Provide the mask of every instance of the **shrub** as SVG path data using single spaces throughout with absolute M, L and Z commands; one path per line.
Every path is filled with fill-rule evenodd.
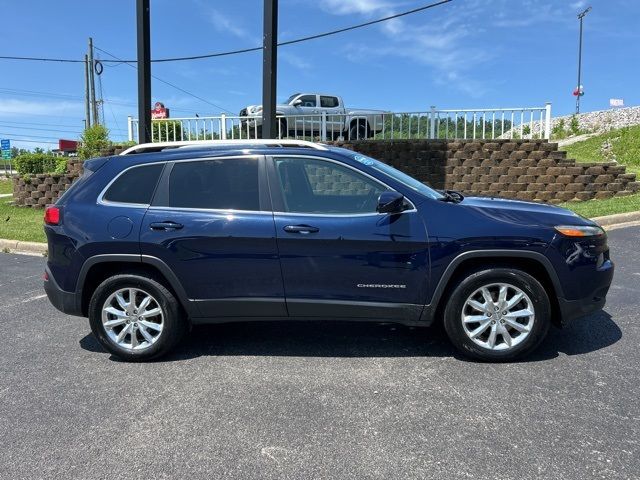
M 572 135 L 579 135 L 581 132 L 579 126 L 579 121 L 577 115 L 573 114 L 570 120 L 569 126 L 569 130 Z
M 110 147 L 111 143 L 108 137 L 109 133 L 108 129 L 102 125 L 94 125 L 86 129 L 85 129 L 80 139 L 80 144 L 78 150 L 78 154 L 79 158 L 84 160 L 100 156 L 102 150 Z
M 567 134 L 566 131 L 565 125 L 565 121 L 564 119 L 560 119 L 553 127 L 552 132 L 552 137 L 555 139 L 561 139 L 565 138 Z
M 182 140 L 182 125 L 180 121 L 162 120 L 152 121 L 152 137 L 154 142 L 178 141 Z
M 19 174 L 24 175 L 28 174 L 31 175 L 35 174 L 52 173 L 62 174 L 66 172 L 67 162 L 67 157 L 57 157 L 49 153 L 26 153 L 14 158 L 14 164 L 16 169 Z

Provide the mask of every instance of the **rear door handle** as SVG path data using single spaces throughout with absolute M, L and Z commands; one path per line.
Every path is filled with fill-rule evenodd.
M 178 230 L 183 228 L 182 224 L 170 221 L 166 221 L 164 222 L 155 222 L 150 224 L 150 228 L 153 230 L 163 231 L 172 230 Z
M 297 233 L 304 234 L 315 233 L 319 231 L 319 228 L 311 226 L 305 225 L 288 225 L 283 228 L 285 232 L 292 233 Z

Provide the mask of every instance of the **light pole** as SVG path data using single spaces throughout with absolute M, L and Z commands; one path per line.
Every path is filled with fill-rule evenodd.
M 579 14 L 578 13 L 578 18 L 580 22 L 579 33 L 579 41 L 578 64 L 578 78 L 576 90 L 576 114 L 578 114 L 580 108 L 581 86 L 581 74 L 582 52 L 583 23 L 583 19 L 586 15 L 592 8 L 590 5 L 589 7 Z

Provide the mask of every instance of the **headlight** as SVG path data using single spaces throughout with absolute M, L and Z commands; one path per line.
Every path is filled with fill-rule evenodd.
M 604 230 L 598 226 L 581 226 L 563 225 L 554 227 L 556 231 L 565 236 L 570 237 L 582 237 L 599 236 L 605 234 Z

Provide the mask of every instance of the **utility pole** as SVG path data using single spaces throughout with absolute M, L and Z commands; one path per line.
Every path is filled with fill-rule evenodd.
M 580 108 L 581 86 L 581 75 L 582 53 L 583 24 L 583 19 L 592 8 L 590 5 L 589 7 L 579 14 L 578 13 L 578 18 L 580 23 L 579 30 L 579 41 L 578 64 L 578 78 L 576 90 L 577 90 L 576 101 L 576 114 L 579 114 Z
M 138 143 L 147 143 L 151 142 L 151 65 L 150 40 L 150 0 L 137 0 L 137 48 L 138 80 Z
M 88 55 L 85 55 L 84 59 L 85 61 L 85 121 L 84 119 L 85 125 L 85 129 L 91 127 L 91 121 L 90 98 L 89 70 L 89 64 Z
M 96 102 L 95 91 L 94 61 L 93 48 L 93 41 L 91 36 L 88 41 L 88 49 L 89 71 L 90 96 L 90 100 L 92 116 L 92 125 L 99 125 L 99 119 L 98 110 Z
M 263 83 L 262 138 L 267 139 L 277 138 L 278 130 L 276 118 L 277 59 L 278 16 L 278 0 L 264 0 L 264 19 L 263 42 Z

